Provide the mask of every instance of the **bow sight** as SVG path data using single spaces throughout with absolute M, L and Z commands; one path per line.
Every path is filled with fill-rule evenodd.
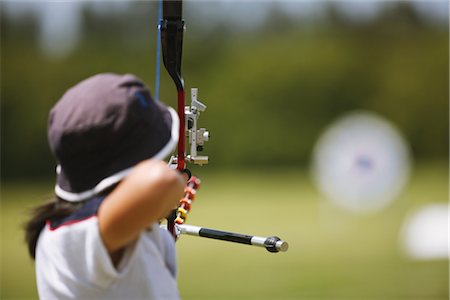
M 204 142 L 209 140 L 210 135 L 208 131 L 204 128 L 198 128 L 197 124 L 200 113 L 206 110 L 206 105 L 205 105 L 197 99 L 198 88 L 191 88 L 191 106 L 186 106 L 185 109 L 186 124 L 188 139 L 190 146 L 190 154 L 186 157 L 189 162 L 200 165 L 208 164 L 208 156 L 198 156 L 197 153 L 203 151 Z
M 190 145 L 190 149 L 189 154 L 187 152 L 185 155 L 185 161 L 202 166 L 203 165 L 208 164 L 209 160 L 208 156 L 198 155 L 198 152 L 202 152 L 204 148 L 204 142 L 209 141 L 210 135 L 209 131 L 205 128 L 198 128 L 198 120 L 200 116 L 200 112 L 204 112 L 206 109 L 208 107 L 197 99 L 198 88 L 191 88 L 191 106 L 185 106 L 184 112 L 185 116 L 185 133 L 179 138 L 187 137 L 188 141 Z M 178 156 L 172 156 L 170 160 L 169 164 L 173 169 L 177 168 L 178 160 Z

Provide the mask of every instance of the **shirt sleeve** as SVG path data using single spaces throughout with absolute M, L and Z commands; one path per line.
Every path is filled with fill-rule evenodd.
M 141 238 L 141 236 L 135 241 L 130 244 L 125 248 L 120 261 L 117 267 L 115 267 L 101 237 L 97 218 L 95 218 L 95 226 L 90 226 L 87 235 L 86 255 L 87 259 L 86 263 L 88 270 L 92 270 L 91 279 L 99 285 L 104 287 L 110 285 L 115 280 L 124 277 L 131 267 Z
M 74 275 L 82 278 L 86 278 L 90 283 L 103 288 L 110 286 L 116 280 L 124 276 L 129 269 L 136 246 L 135 242 L 126 248 L 118 268 L 115 267 L 106 248 L 100 235 L 99 226 L 97 217 L 93 217 L 89 219 L 67 227 L 67 233 L 61 232 L 65 236 L 62 240 L 64 247 L 67 251 L 67 261 L 71 264 L 70 269 L 74 271 Z
M 98 218 L 93 218 L 90 224 L 86 224 L 85 235 L 84 256 L 86 260 L 85 262 L 86 266 L 87 278 L 92 282 L 102 287 L 105 287 L 111 284 L 114 279 L 119 277 L 119 272 L 115 268 L 103 242 L 100 235 L 98 223 Z

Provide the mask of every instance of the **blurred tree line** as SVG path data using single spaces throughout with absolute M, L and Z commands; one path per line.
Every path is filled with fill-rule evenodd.
M 211 168 L 307 166 L 314 145 L 322 130 L 336 118 L 348 111 L 358 109 L 372 110 L 384 116 L 398 126 L 410 144 L 415 160 L 439 160 L 447 164 L 449 139 L 448 127 L 449 97 L 448 24 L 433 24 L 421 18 L 407 2 L 399 2 L 386 8 L 374 19 L 364 22 L 357 22 L 344 17 L 331 2 L 327 6 L 326 16 L 319 21 L 306 24 L 287 17 L 283 12 L 274 8 L 261 27 L 236 31 L 222 22 L 202 23 L 193 6 L 185 16 L 187 25 L 183 57 L 183 71 L 186 87 L 199 87 L 199 98 L 209 106 L 199 122 L 211 131 L 212 139 L 204 148 L 211 158 Z M 141 77 L 154 92 L 156 37 L 156 3 L 133 2 L 127 10 L 101 15 L 95 14 L 87 7 L 83 10 L 82 38 L 75 51 L 63 59 L 55 60 L 43 55 L 38 45 L 39 35 L 36 16 L 30 15 L 15 21 L 1 10 L 1 179 L 44 177 L 53 176 L 55 164 L 47 147 L 46 128 L 48 111 L 65 90 L 88 76 L 101 72 L 133 73 Z M 175 107 L 176 97 L 175 88 L 162 66 L 161 100 Z M 192 6 L 205 3 L 193 1 Z

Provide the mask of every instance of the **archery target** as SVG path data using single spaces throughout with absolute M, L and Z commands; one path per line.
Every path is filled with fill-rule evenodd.
M 387 205 L 396 197 L 406 184 L 410 169 L 409 150 L 401 134 L 392 124 L 383 118 L 371 112 L 353 112 L 339 119 L 326 130 L 319 139 L 314 149 L 312 169 L 315 182 L 320 191 L 329 199 L 338 205 L 354 212 L 367 212 L 379 210 Z

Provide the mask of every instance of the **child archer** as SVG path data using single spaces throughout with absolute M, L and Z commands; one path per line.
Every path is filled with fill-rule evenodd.
M 174 110 L 154 101 L 145 85 L 133 75 L 118 75 L 109 73 L 96 75 L 81 82 L 68 90 L 50 111 L 48 126 L 48 138 L 50 147 L 58 163 L 54 200 L 37 208 L 26 226 L 26 239 L 31 257 L 35 259 L 37 284 L 39 297 L 43 299 L 179 299 L 176 279 L 175 241 L 167 231 L 159 228 L 158 221 L 168 215 L 182 197 L 186 180 L 180 173 L 169 168 L 162 160 L 172 153 L 177 143 L 179 120 Z

